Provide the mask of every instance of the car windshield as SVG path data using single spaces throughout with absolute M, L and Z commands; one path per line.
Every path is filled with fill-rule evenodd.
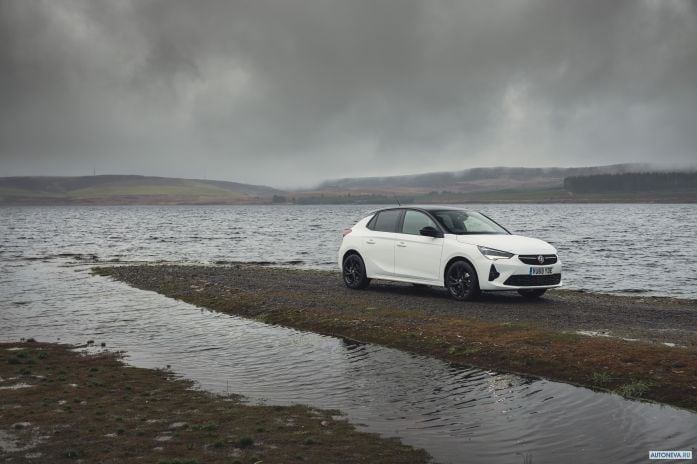
M 507 230 L 482 214 L 475 212 L 469 212 L 458 210 L 442 210 L 438 211 L 431 211 L 432 214 L 447 232 L 458 235 L 475 234 L 510 234 Z

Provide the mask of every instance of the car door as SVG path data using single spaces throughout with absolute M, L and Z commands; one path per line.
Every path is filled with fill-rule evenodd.
M 424 236 L 419 233 L 421 229 L 429 226 L 440 230 L 439 226 L 425 213 L 417 210 L 406 210 L 403 219 L 401 229 L 396 235 L 395 254 L 395 276 L 408 279 L 437 281 L 441 281 L 440 268 L 444 238 Z
M 364 261 L 366 265 L 366 271 L 369 277 L 389 277 L 394 276 L 396 232 L 401 221 L 401 217 L 403 213 L 403 209 L 390 209 L 378 212 L 375 218 L 369 222 L 362 246 Z

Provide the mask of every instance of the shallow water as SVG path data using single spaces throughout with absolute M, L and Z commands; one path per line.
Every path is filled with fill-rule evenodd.
M 176 373 L 196 381 L 201 388 L 217 392 L 232 392 L 244 395 L 251 401 L 279 404 L 299 403 L 342 410 L 350 421 L 366 430 L 400 438 L 406 443 L 425 449 L 440 462 L 521 462 L 528 456 L 535 463 L 582 462 L 636 462 L 646 460 L 649 450 L 689 450 L 697 444 L 697 414 L 669 407 L 625 400 L 620 397 L 558 383 L 454 366 L 434 359 L 367 344 L 357 344 L 330 337 L 283 328 L 205 310 L 104 278 L 90 275 L 85 265 L 68 265 L 69 259 L 58 258 L 45 261 L 0 261 L 0 341 L 32 337 L 42 341 L 58 341 L 70 343 L 105 342 L 110 350 L 126 350 L 130 364 L 145 367 L 164 367 L 169 364 Z
M 358 205 L 332 206 L 166 206 L 64 207 L 0 207 L 0 261 L 50 258 L 63 254 L 94 257 L 100 260 L 197 262 L 236 261 L 263 261 L 317 268 L 334 269 L 343 227 L 349 227 L 375 207 Z M 697 298 L 697 240 L 697 205 L 592 205 L 467 205 L 469 209 L 480 210 L 514 232 L 547 240 L 557 247 L 564 264 L 564 282 L 566 287 L 595 291 Z

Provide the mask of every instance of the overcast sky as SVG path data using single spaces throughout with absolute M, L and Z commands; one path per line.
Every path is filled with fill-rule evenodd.
M 122 1 L 0 0 L 0 175 L 80 175 L 96 173 L 124 173 L 217 179 L 295 187 L 337 177 L 398 174 L 488 166 L 581 166 L 627 162 L 697 163 L 697 2 L 663 0 L 599 1 L 329 0 Z

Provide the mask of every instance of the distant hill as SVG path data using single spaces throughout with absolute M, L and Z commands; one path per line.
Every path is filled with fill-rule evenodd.
M 697 189 L 691 188 L 695 180 L 695 174 L 645 173 L 656 170 L 650 165 L 620 164 L 608 166 L 577 168 L 511 168 L 507 167 L 477 168 L 451 172 L 440 172 L 401 176 L 350 178 L 327 181 L 314 189 L 285 191 L 263 186 L 221 181 L 123 175 L 109 175 L 74 177 L 0 177 L 0 205 L 52 205 L 73 204 L 116 205 L 125 204 L 366 204 L 423 203 L 504 203 L 623 202 L 697 202 Z
M 381 177 L 348 178 L 326 181 L 315 190 L 326 192 L 338 191 L 345 192 L 359 191 L 363 193 L 386 194 L 421 194 L 433 192 L 466 193 L 499 191 L 506 190 L 562 189 L 565 177 L 645 171 L 651 168 L 647 165 L 637 164 L 619 164 L 607 166 L 576 168 L 532 168 L 508 167 L 476 168 L 450 172 L 438 172 L 410 175 Z
M 155 177 L 131 175 L 101 175 L 97 176 L 67 177 L 10 177 L 0 178 L 0 204 L 168 204 L 231 204 L 268 202 L 272 196 L 283 192 L 269 187 L 222 181 Z
M 565 189 L 575 194 L 602 193 L 632 193 L 655 192 L 690 192 L 697 193 L 697 172 L 645 172 L 639 173 L 605 174 L 575 177 L 567 177 L 564 181 Z
M 347 203 L 368 204 L 420 203 L 530 203 L 661 202 L 670 203 L 697 202 L 697 191 L 667 187 L 661 190 L 631 191 L 627 190 L 573 191 L 565 188 L 565 179 L 582 179 L 595 176 L 607 176 L 656 171 L 656 166 L 644 164 L 617 164 L 616 165 L 574 168 L 537 168 L 505 167 L 477 168 L 448 172 L 437 172 L 411 175 L 336 179 L 324 182 L 313 190 L 293 193 L 292 202 L 312 204 L 316 203 L 335 204 Z

